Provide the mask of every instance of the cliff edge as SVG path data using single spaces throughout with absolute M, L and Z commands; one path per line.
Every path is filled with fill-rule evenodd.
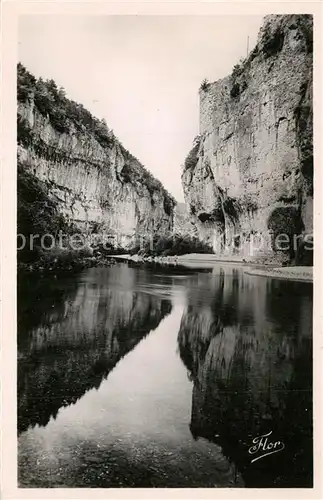
M 18 155 L 18 182 L 22 173 L 40 181 L 60 214 L 80 231 L 86 233 L 103 233 L 112 237 L 122 237 L 124 245 L 130 244 L 136 236 L 169 231 L 173 226 L 173 213 L 176 202 L 164 188 L 120 142 L 104 121 L 94 117 L 80 104 L 66 98 L 64 89 L 58 87 L 53 80 L 37 80 L 19 63 L 18 68 L 18 104 L 17 127 Z

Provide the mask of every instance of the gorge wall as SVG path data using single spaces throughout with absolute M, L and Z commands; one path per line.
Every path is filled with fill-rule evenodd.
M 286 256 L 284 252 L 278 252 L 272 240 L 279 234 L 302 235 L 299 239 L 304 241 L 305 235 L 311 235 L 313 228 L 313 157 L 312 134 L 312 35 L 313 23 L 311 15 L 271 15 L 265 17 L 256 46 L 246 59 L 235 66 L 231 75 L 213 83 L 203 82 L 200 89 L 200 131 L 186 160 L 182 174 L 182 180 L 186 204 L 202 238 L 212 242 L 215 253 L 227 253 L 249 258 L 251 238 L 259 242 L 253 246 L 258 247 L 253 256 L 268 255 L 276 259 L 281 258 L 294 259 L 293 247 Z
M 97 232 L 102 231 L 113 236 L 124 236 L 126 245 L 135 235 L 171 230 L 173 225 L 173 210 L 176 202 L 163 187 L 118 140 L 103 120 L 96 119 L 81 105 L 66 98 L 64 89 L 59 89 L 53 80 L 44 82 L 41 78 L 37 80 L 19 63 L 18 68 L 18 114 L 17 119 L 18 165 L 40 181 L 46 188 L 51 200 L 57 204 L 58 210 L 64 217 L 83 232 Z

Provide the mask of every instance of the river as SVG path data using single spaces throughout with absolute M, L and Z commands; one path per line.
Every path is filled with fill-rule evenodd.
M 212 269 L 190 269 L 149 264 L 118 263 L 109 268 L 94 268 L 64 277 L 30 275 L 18 281 L 18 478 L 20 487 L 66 488 L 153 487 L 312 487 L 312 285 L 243 274 L 243 268 L 220 263 Z M 256 438 L 268 433 L 267 448 L 251 453 Z M 267 451 L 269 442 L 280 443 L 272 454 Z

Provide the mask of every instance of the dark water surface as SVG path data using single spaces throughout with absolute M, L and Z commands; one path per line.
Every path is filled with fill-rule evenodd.
M 312 487 L 312 285 L 247 275 L 231 265 L 219 265 L 212 270 L 195 270 L 148 265 L 139 267 L 122 263 L 110 268 L 91 269 L 63 278 L 33 276 L 18 281 L 18 474 L 20 487 Z M 268 433 L 257 451 L 250 453 L 254 438 Z

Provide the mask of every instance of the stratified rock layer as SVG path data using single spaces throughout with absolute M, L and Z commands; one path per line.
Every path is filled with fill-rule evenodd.
M 99 142 L 94 132 L 81 126 L 76 127 L 69 115 L 69 108 L 65 110 L 67 126 L 63 129 L 57 128 L 51 117 L 37 107 L 32 93 L 25 98 L 19 99 L 21 92 L 18 79 L 18 162 L 23 165 L 34 175 L 49 186 L 51 196 L 58 204 L 59 211 L 82 231 L 87 232 L 103 230 L 106 234 L 125 237 L 124 243 L 131 241 L 135 235 L 168 231 L 172 229 L 175 202 L 159 182 L 147 172 L 136 158 L 131 155 L 113 135 L 105 138 L 105 144 Z
M 246 60 L 235 66 L 231 75 L 213 83 L 203 83 L 200 92 L 200 132 L 186 161 L 182 176 L 183 188 L 192 219 L 197 223 L 200 235 L 204 238 L 212 241 L 215 252 L 250 257 L 263 253 L 279 258 L 272 244 L 274 236 L 284 232 L 290 239 L 294 235 L 311 234 L 313 229 L 313 168 L 312 121 L 312 15 L 271 15 L 266 17 L 255 48 Z M 288 254 L 292 259 L 295 254 L 292 249 Z

